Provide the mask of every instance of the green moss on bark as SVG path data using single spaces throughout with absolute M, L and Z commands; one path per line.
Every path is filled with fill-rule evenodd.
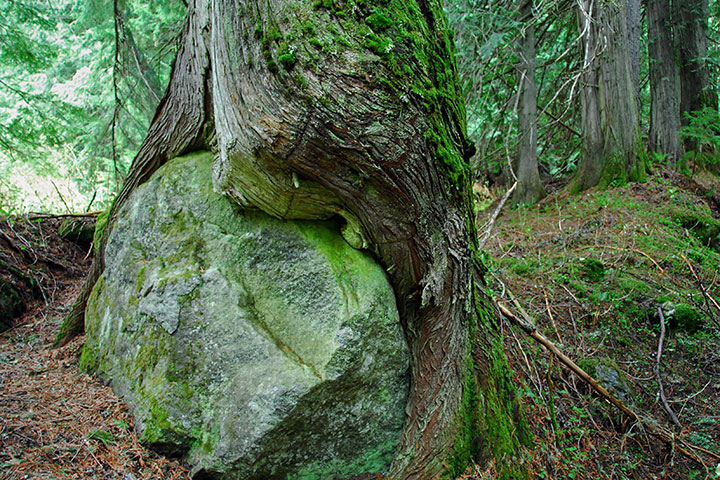
M 458 434 L 453 450 L 453 454 L 443 475 L 447 479 L 455 479 L 465 471 L 471 459 L 476 458 L 480 452 L 478 441 L 481 435 L 479 403 L 479 394 L 472 355 L 468 352 L 466 362 L 465 379 L 463 387 L 463 396 L 457 421 L 458 425 Z
M 110 217 L 110 213 L 111 213 L 115 204 L 115 198 L 112 203 L 108 207 L 108 208 L 99 215 L 96 220 L 95 229 L 93 236 L 94 255 L 99 255 L 99 248 Z
M 312 0 L 306 3 L 289 1 L 286 11 L 274 12 L 275 19 L 289 15 L 297 20 L 278 33 L 294 49 L 293 58 L 282 52 L 275 56 L 272 38 L 260 31 L 258 38 L 262 38 L 262 52 L 272 71 L 278 72 L 277 62 L 285 69 L 319 70 L 317 51 L 321 50 L 327 55 L 340 57 L 344 54 L 373 62 L 380 67 L 356 72 L 357 76 L 364 79 L 370 74 L 390 93 L 416 106 L 426 113 L 429 125 L 426 137 L 430 149 L 443 166 L 451 191 L 460 196 L 465 194 L 472 176 L 471 167 L 467 159 L 472 148 L 466 134 L 465 106 L 456 68 L 453 35 L 447 24 L 440 1 L 426 2 L 426 10 L 421 10 L 417 3 L 392 0 L 373 2 L 365 0 L 349 0 L 345 2 L 334 2 L 330 0 Z M 357 66 L 369 63 L 360 61 Z
M 474 457 L 487 458 L 496 458 L 499 479 L 515 480 L 529 478 L 521 456 L 523 449 L 532 447 L 533 442 L 525 416 L 522 411 L 512 383 L 512 373 L 509 368 L 501 339 L 497 333 L 497 323 L 492 320 L 495 316 L 492 307 L 484 294 L 478 293 L 475 297 L 478 320 L 482 326 L 482 331 L 487 333 L 482 337 L 475 335 L 473 339 L 473 356 L 486 357 L 482 363 L 489 365 L 487 371 L 475 371 L 475 378 L 480 379 L 481 383 L 477 389 L 478 395 L 479 425 L 481 442 L 478 446 Z

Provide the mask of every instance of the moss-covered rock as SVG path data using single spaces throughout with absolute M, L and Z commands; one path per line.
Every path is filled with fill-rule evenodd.
M 224 478 L 260 479 L 275 478 L 326 479 L 387 470 L 399 443 L 409 386 L 409 353 L 399 323 L 394 294 L 383 271 L 370 256 L 350 247 L 342 238 L 336 225 L 326 222 L 284 222 L 257 212 L 238 211 L 230 201 L 212 191 L 211 153 L 199 153 L 174 160 L 163 167 L 124 204 L 107 244 L 105 274 L 95 287 L 86 312 L 87 337 L 80 364 L 108 379 L 114 388 L 131 406 L 143 441 L 186 458 L 196 472 L 205 472 Z
M 707 321 L 707 317 L 697 309 L 689 305 L 682 303 L 677 304 L 670 301 L 665 301 L 662 305 L 663 314 L 667 323 L 667 327 L 672 330 L 682 330 L 691 333 L 695 333 L 704 328 Z M 659 325 L 660 319 L 656 313 L 653 318 Z
M 632 404 L 634 396 L 626 377 L 615 361 L 608 358 L 602 358 L 600 359 L 586 359 L 579 362 L 580 367 L 597 379 L 599 383 L 613 395 L 626 404 Z
M 707 216 L 697 212 L 686 210 L 687 211 L 677 212 L 674 215 L 676 221 L 683 227 L 692 233 L 704 245 L 720 252 L 720 221 L 716 220 L 707 214 Z

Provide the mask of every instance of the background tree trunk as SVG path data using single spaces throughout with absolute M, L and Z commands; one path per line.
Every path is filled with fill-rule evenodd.
M 599 2 L 591 0 L 581 0 L 578 4 L 578 21 L 582 37 L 583 51 L 584 84 L 581 95 L 583 136 L 580 162 L 573 183 L 573 191 L 580 191 L 598 185 L 602 187 L 615 183 L 620 183 L 644 178 L 645 168 L 633 83 L 629 53 L 625 6 L 609 2 Z
M 649 67 L 651 98 L 649 144 L 650 151 L 668 155 L 668 159 L 673 165 L 682 157 L 682 149 L 679 133 L 680 128 L 679 85 L 678 68 L 671 36 L 671 13 L 669 0 L 647 0 L 646 10 L 648 26 Z
M 525 24 L 518 45 L 518 52 L 519 60 L 518 65 L 519 91 L 518 131 L 519 139 L 518 146 L 519 156 L 517 172 L 517 186 L 512 199 L 512 204 L 534 204 L 546 195 L 539 175 L 537 157 L 537 90 L 535 70 L 536 61 L 535 36 L 535 21 L 532 2 L 521 1 L 519 10 L 520 20 Z
M 700 110 L 705 107 L 717 108 L 717 94 L 711 89 L 709 71 L 705 59 L 707 55 L 707 35 L 709 8 L 707 0 L 674 0 L 674 6 L 676 47 L 679 55 L 681 94 L 680 107 L 682 124 L 686 123 L 683 113 Z
M 473 153 L 465 132 L 465 113 L 454 60 L 454 45 L 439 0 L 382 3 L 285 2 L 280 0 L 261 2 L 193 0 L 190 4 L 188 25 L 169 88 L 109 220 L 132 191 L 168 159 L 194 149 L 209 148 L 216 151 L 216 186 L 243 206 L 259 208 L 279 218 L 337 218 L 350 245 L 371 250 L 390 276 L 412 357 L 412 382 L 403 437 L 391 471 L 394 479 L 427 479 L 461 474 L 471 457 L 496 457 L 504 474 L 517 478 L 523 467 L 511 464 L 510 457 L 527 435 L 517 408 L 493 312 L 484 293 L 484 268 L 479 260 L 467 158 Z M 102 270 L 102 245 L 86 293 Z M 69 324 L 76 325 L 87 297 L 80 297 Z
M 631 66 L 632 80 L 638 112 L 642 111 L 640 103 L 640 74 L 642 25 L 641 0 L 626 0 L 626 7 L 627 28 L 628 36 L 628 46 Z

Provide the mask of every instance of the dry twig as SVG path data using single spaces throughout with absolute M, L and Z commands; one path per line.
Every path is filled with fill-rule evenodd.
M 563 343 L 561 338 L 550 307 L 548 298 L 547 291 L 543 290 L 544 298 L 548 315 L 551 321 L 551 323 L 559 343 L 561 344 Z
M 672 421 L 678 428 L 682 429 L 683 427 L 675 414 L 669 405 L 665 393 L 660 374 L 660 369 L 661 359 L 663 352 L 663 345 L 666 331 L 665 324 L 665 319 L 662 310 L 659 306 L 657 309 L 660 320 L 661 331 L 658 345 L 655 365 L 654 370 L 657 383 L 658 381 L 659 394 L 664 408 Z
M 539 343 L 551 352 L 576 375 L 589 385 L 609 402 L 631 419 L 641 424 L 650 432 L 679 452 L 706 468 L 716 466 L 710 465 L 695 452 L 700 452 L 710 457 L 715 461 L 720 461 L 720 455 L 690 443 L 659 425 L 657 421 L 643 419 L 613 395 L 596 380 L 581 368 L 548 339 L 536 330 L 534 325 L 516 316 L 504 305 L 496 299 L 495 304 L 502 315 L 517 325 Z

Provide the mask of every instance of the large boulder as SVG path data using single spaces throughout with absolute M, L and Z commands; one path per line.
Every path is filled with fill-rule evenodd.
M 136 191 L 120 211 L 105 252 L 106 270 L 93 291 L 86 313 L 86 339 L 80 365 L 103 376 L 131 406 L 142 440 L 166 452 L 184 455 L 195 473 L 234 479 L 331 479 L 387 470 L 399 441 L 409 386 L 409 353 L 400 326 L 393 291 L 381 267 L 366 253 L 350 248 L 340 235 L 336 225 L 326 222 L 284 222 L 257 212 L 239 210 L 228 199 L 212 191 L 211 153 L 200 153 L 172 160 Z

